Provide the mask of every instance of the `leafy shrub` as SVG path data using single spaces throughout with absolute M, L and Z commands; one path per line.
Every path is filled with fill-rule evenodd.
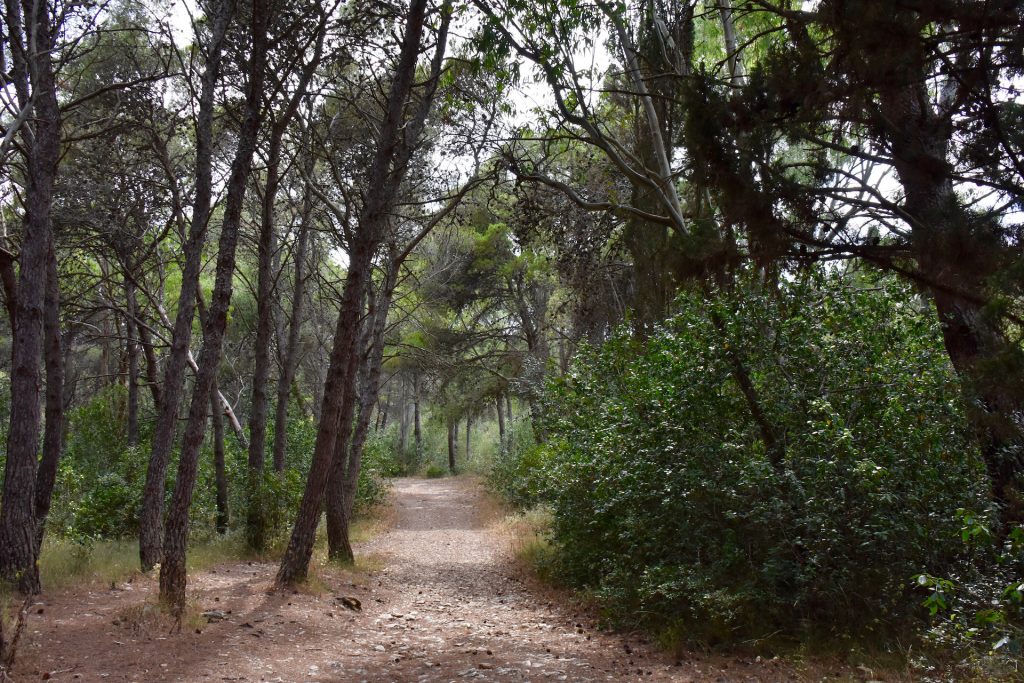
M 920 310 L 910 290 L 890 280 L 854 283 L 817 275 L 768 295 L 753 284 L 703 297 L 689 294 L 677 302 L 679 312 L 643 344 L 621 331 L 598 350 L 584 348 L 568 375 L 549 389 L 546 431 L 552 436 L 543 451 L 523 459 L 510 479 L 528 482 L 530 468 L 543 466 L 543 482 L 527 485 L 551 505 L 559 571 L 569 581 L 592 590 L 619 619 L 686 632 L 709 643 L 778 631 L 891 629 L 921 611 L 919 597 L 906 588 L 912 574 L 941 574 L 959 558 L 957 509 L 987 516 L 985 476 L 967 435 L 956 382 L 943 351 L 934 315 Z
M 543 475 L 543 467 L 547 451 L 536 443 L 529 421 L 518 421 L 510 425 L 506 441 L 501 453 L 496 457 L 488 474 L 487 481 L 489 488 L 510 504 L 518 508 L 530 508 L 540 502 L 544 482 Z

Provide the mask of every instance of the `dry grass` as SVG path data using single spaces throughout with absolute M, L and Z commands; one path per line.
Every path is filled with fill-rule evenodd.
M 81 543 L 67 539 L 48 536 L 43 545 L 40 561 L 41 581 L 46 591 L 61 591 L 89 585 L 113 586 L 140 575 L 138 542 L 134 540 L 103 540 Z M 187 563 L 189 573 L 201 572 L 223 563 L 239 560 L 277 561 L 283 553 L 284 543 L 276 544 L 266 553 L 258 556 L 246 547 L 243 531 L 239 530 L 200 541 L 189 547 Z M 393 514 L 390 506 L 379 506 L 369 514 L 360 517 L 351 524 L 350 539 L 354 544 L 363 543 L 390 528 Z M 321 532 L 314 565 L 325 565 L 326 543 Z M 356 571 L 372 571 L 378 561 L 360 557 L 355 566 Z

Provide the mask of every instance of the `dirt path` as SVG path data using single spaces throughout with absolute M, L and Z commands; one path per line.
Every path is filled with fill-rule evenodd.
M 394 484 L 394 527 L 356 550 L 375 558 L 378 569 L 354 573 L 326 570 L 319 590 L 281 593 L 269 591 L 275 567 L 269 564 L 233 563 L 192 577 L 195 601 L 199 609 L 223 611 L 225 617 L 212 623 L 197 619 L 180 634 L 169 634 L 167 621 L 151 608 L 156 582 L 150 577 L 109 589 L 52 596 L 34 609 L 28 629 L 30 637 L 15 672 L 15 680 L 136 681 L 424 682 L 443 681 L 736 681 L 823 680 L 821 672 L 796 672 L 782 663 L 692 656 L 676 662 L 634 638 L 594 630 L 591 622 L 557 600 L 552 602 L 518 578 L 509 556 L 509 540 L 496 531 L 481 512 L 479 486 L 465 479 L 404 479 Z M 362 609 L 350 611 L 338 599 L 357 598 Z

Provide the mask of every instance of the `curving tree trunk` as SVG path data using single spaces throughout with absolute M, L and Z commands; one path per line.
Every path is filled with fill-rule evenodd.
M 35 565 L 37 560 L 36 515 L 35 511 L 41 411 L 40 406 L 42 345 L 49 249 L 51 242 L 51 211 L 61 143 L 61 114 L 58 106 L 51 50 L 54 43 L 48 2 L 7 0 L 7 39 L 12 58 L 11 71 L 20 107 L 32 107 L 32 121 L 25 124 L 21 131 L 25 153 L 24 234 L 20 247 L 11 368 L 11 407 L 0 518 L 0 578 L 16 583 L 21 592 L 36 593 L 41 589 Z
M 303 201 L 303 206 L 294 254 L 294 281 L 289 329 L 286 346 L 283 352 L 280 372 L 277 385 L 273 456 L 274 468 L 276 472 L 283 472 L 286 466 L 288 409 L 290 392 L 297 373 L 306 279 L 306 253 L 312 219 L 313 194 L 307 187 Z M 311 154 L 308 162 L 311 166 L 313 158 Z
M 356 379 L 360 312 L 369 284 L 371 261 L 384 235 L 391 210 L 429 111 L 444 49 L 450 8 L 446 4 L 432 68 L 430 82 L 414 116 L 408 121 L 406 114 L 412 92 L 417 59 L 420 49 L 427 5 L 426 0 L 412 0 L 406 18 L 402 45 L 388 97 L 385 117 L 379 128 L 376 149 L 367 180 L 368 191 L 350 244 L 349 265 L 320 411 L 320 422 L 307 484 L 293 530 L 276 579 L 278 585 L 295 584 L 306 576 L 333 459 L 340 456 L 335 447 L 340 430 L 351 429 L 354 406 L 352 385 Z
M 186 551 L 189 523 L 189 511 L 198 470 L 198 456 L 204 438 L 209 407 L 218 368 L 233 288 L 235 261 L 243 204 L 262 116 L 261 100 L 267 62 L 269 9 L 267 0 L 253 0 L 251 19 L 251 49 L 248 61 L 245 113 L 230 174 L 218 250 L 215 285 L 203 330 L 204 340 L 183 439 L 175 487 L 168 511 L 164 534 L 163 555 L 160 571 L 160 599 L 169 606 L 179 623 L 185 606 L 186 572 Z
M 169 352 L 165 360 L 160 402 L 152 442 L 139 520 L 140 563 L 144 572 L 152 569 L 161 559 L 162 518 L 167 468 L 177 429 L 178 411 L 185 378 L 192 332 L 192 325 L 202 263 L 202 254 L 212 202 L 212 180 L 213 122 L 216 88 L 219 78 L 226 34 L 236 11 L 235 0 L 224 0 L 215 6 L 211 22 L 211 37 L 206 49 L 206 65 L 201 81 L 196 128 L 195 192 L 188 238 L 184 246 L 185 264 L 182 270 L 181 285 Z
M 225 534 L 230 523 L 228 503 L 228 485 L 225 458 L 224 424 L 222 408 L 219 400 L 216 382 L 210 397 L 210 418 L 213 434 L 213 450 L 215 482 L 216 516 L 216 529 L 219 534 Z
M 46 376 L 45 407 L 45 421 L 42 456 L 38 466 L 35 491 L 36 557 L 39 557 L 45 532 L 45 526 L 50 510 L 59 462 L 62 454 L 65 422 L 64 416 L 65 400 L 65 355 L 63 350 L 59 316 L 60 306 L 59 278 L 55 253 L 51 244 L 48 256 L 44 319 L 44 360 Z M 38 565 L 34 565 L 33 570 L 36 574 L 34 581 L 38 584 Z

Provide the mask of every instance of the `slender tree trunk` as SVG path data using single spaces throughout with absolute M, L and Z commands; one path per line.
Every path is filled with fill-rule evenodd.
M 383 361 L 384 338 L 387 318 L 397 280 L 400 264 L 391 262 L 375 306 L 375 310 L 368 338 L 367 365 L 363 378 L 358 417 L 348 455 L 343 494 L 343 498 L 346 522 L 350 522 L 353 515 L 364 448 L 369 432 L 370 420 L 373 408 L 379 395 L 381 373 Z M 347 523 L 342 531 L 347 544 L 349 531 Z
M 237 243 L 244 199 L 261 119 L 261 99 L 266 70 L 268 43 L 267 36 L 269 16 L 268 0 L 254 0 L 252 7 L 252 44 L 248 65 L 245 113 L 228 183 L 224 215 L 220 236 L 214 289 L 204 328 L 204 340 L 182 445 L 175 488 L 168 511 L 164 534 L 163 555 L 160 571 L 160 598 L 170 606 L 179 623 L 185 604 L 186 574 L 186 548 L 188 536 L 189 511 L 198 469 L 198 456 L 204 438 L 210 399 L 213 391 L 231 301 Z
M 456 444 L 457 436 L 454 420 L 449 420 L 447 427 L 448 462 L 448 464 L 450 473 L 454 474 L 456 470 Z
M 51 244 L 48 260 L 44 318 L 44 359 L 46 375 L 45 410 L 45 422 L 42 457 L 38 466 L 35 495 L 36 553 L 37 559 L 41 549 L 63 446 L 64 412 L 65 356 L 63 352 L 59 317 L 60 303 L 59 280 L 55 253 Z M 38 564 L 32 568 L 37 575 L 34 581 L 38 583 Z
M 262 552 L 266 544 L 266 513 L 263 497 L 257 493 L 265 466 L 265 446 L 271 340 L 275 325 L 275 302 L 274 291 L 279 271 L 274 262 L 277 257 L 277 237 L 274 225 L 275 206 L 280 180 L 280 166 L 284 134 L 296 113 L 320 60 L 327 14 L 323 14 L 317 32 L 317 39 L 314 56 L 303 68 L 294 92 L 271 128 L 270 145 L 266 175 L 266 182 L 261 210 L 261 223 L 258 248 L 258 305 L 249 452 L 249 507 L 247 513 L 248 540 L 250 547 Z M 279 467 L 278 471 L 283 471 L 283 447 Z
M 223 534 L 227 531 L 230 521 L 228 505 L 228 484 L 225 459 L 224 422 L 222 411 L 215 382 L 213 391 L 210 398 L 210 419 L 212 424 L 214 468 L 215 474 L 216 520 L 216 528 L 219 534 Z
M 146 382 L 149 387 L 155 410 L 159 413 L 160 407 L 161 399 L 159 380 L 159 364 L 152 339 L 146 325 L 137 323 L 137 328 L 140 342 L 146 362 Z
M 306 253 L 312 213 L 312 192 L 307 187 L 304 201 L 294 256 L 295 272 L 291 312 L 287 343 L 282 360 L 282 366 L 278 380 L 273 451 L 274 467 L 276 472 L 283 472 L 286 465 L 288 408 L 290 388 L 295 378 L 298 366 L 305 282 Z
M 401 380 L 399 411 L 398 409 L 399 419 L 399 452 L 403 454 L 407 451 L 409 425 L 409 419 L 408 390 L 404 375 Z
M 467 415 L 466 426 L 466 441 L 465 460 L 468 464 L 471 459 L 471 437 L 472 417 Z
M 502 410 L 502 406 L 501 395 L 499 394 L 495 399 L 495 405 L 499 431 L 499 439 L 501 450 L 505 449 L 506 436 L 505 417 Z
M 513 419 L 512 397 L 510 393 L 506 393 L 505 397 L 506 401 L 506 416 L 510 426 Z
M 391 401 L 391 396 L 390 391 L 385 397 L 382 405 L 379 409 L 380 420 L 377 429 L 378 431 L 382 431 L 386 429 Z
M 423 454 L 421 419 L 420 390 L 420 377 L 418 372 L 414 374 L 414 393 L 413 397 L 414 417 L 414 437 L 416 461 L 421 461 Z
M 125 287 L 127 313 L 126 320 L 126 352 L 128 367 L 127 435 L 127 443 L 130 448 L 136 448 L 139 443 L 139 378 L 138 347 L 136 300 L 134 283 L 128 278 Z
M 0 578 L 15 582 L 22 592 L 33 594 L 40 590 L 37 572 L 35 504 L 40 417 L 40 367 L 48 256 L 51 237 L 50 217 L 60 150 L 61 122 L 50 50 L 53 43 L 48 3 L 25 0 L 21 3 L 22 16 L 14 0 L 8 0 L 8 43 L 13 55 L 14 80 L 20 106 L 28 106 L 31 97 L 34 108 L 32 127 L 23 129 L 26 174 L 24 236 L 20 250 L 11 371 L 11 407 L 0 518 Z M 27 41 L 19 22 L 24 16 L 25 32 L 33 38 Z
M 247 544 L 254 550 L 262 553 L 266 544 L 266 515 L 260 491 L 265 464 L 265 446 L 268 399 L 267 391 L 270 371 L 270 349 L 273 330 L 274 301 L 272 296 L 274 287 L 273 256 L 278 248 L 274 223 L 274 207 L 279 181 L 279 169 L 283 128 L 276 127 L 271 141 L 262 206 L 258 250 L 257 318 L 252 387 L 252 401 L 249 424 L 248 479 L 247 494 L 248 502 L 246 516 Z
M 212 137 L 216 87 L 218 83 L 226 33 L 236 11 L 235 0 L 224 0 L 217 5 L 211 18 L 212 32 L 207 51 L 207 63 L 202 78 L 196 127 L 195 193 L 188 239 L 184 248 L 185 258 L 177 309 L 168 356 L 165 360 L 161 396 L 143 494 L 140 518 L 140 565 L 147 572 L 161 560 L 162 517 L 166 476 L 169 459 L 176 433 L 179 405 L 184 383 L 202 260 L 203 245 L 212 202 Z
M 369 282 L 372 257 L 381 241 L 394 200 L 407 169 L 414 145 L 418 142 L 431 97 L 425 97 L 417 119 L 403 125 L 405 110 L 411 93 L 417 57 L 419 53 L 427 4 L 426 0 L 412 0 L 407 15 L 402 47 L 387 102 L 387 112 L 381 125 L 375 155 L 368 176 L 368 192 L 352 242 L 349 267 L 321 407 L 320 423 L 307 484 L 290 540 L 277 575 L 278 585 L 292 585 L 306 576 L 325 491 L 334 458 L 339 429 L 350 429 L 353 414 L 352 385 L 356 379 L 359 315 Z M 440 35 L 436 55 L 442 55 L 447 35 Z M 442 26 L 447 27 L 447 13 Z

